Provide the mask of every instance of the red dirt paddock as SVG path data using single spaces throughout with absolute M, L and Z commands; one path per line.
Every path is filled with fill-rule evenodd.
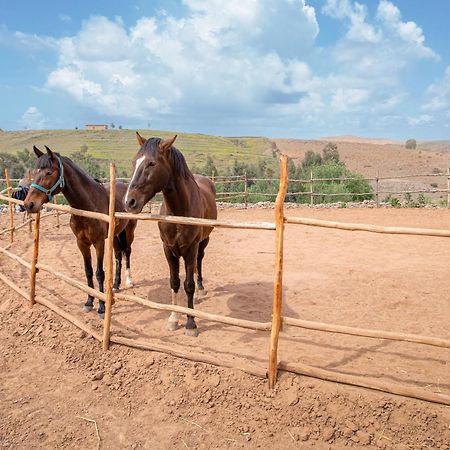
M 352 374 L 338 373 L 290 361 L 281 361 L 278 365 L 278 337 L 282 324 L 307 329 L 374 338 L 382 338 L 395 341 L 405 341 L 446 348 L 450 348 L 450 339 L 426 336 L 415 333 L 375 330 L 302 320 L 287 316 L 281 316 L 284 230 L 284 222 L 355 231 L 359 230 L 380 233 L 413 235 L 417 234 L 436 237 L 449 237 L 450 232 L 443 230 L 424 229 L 416 230 L 409 228 L 370 226 L 354 224 L 345 225 L 336 222 L 284 217 L 283 206 L 287 185 L 287 158 L 283 157 L 281 167 L 280 186 L 275 209 L 276 244 L 275 253 L 275 277 L 272 316 L 272 324 L 235 318 L 223 318 L 217 315 L 196 311 L 193 315 L 210 321 L 258 330 L 271 330 L 268 376 L 270 388 L 275 386 L 277 368 L 301 374 L 338 382 L 355 385 L 444 404 L 450 405 L 450 396 L 439 392 L 431 392 L 423 389 L 377 380 L 368 381 Z M 110 233 L 108 237 L 106 273 L 106 295 L 86 287 L 64 274 L 54 271 L 51 267 L 38 263 L 39 231 L 40 215 L 36 217 L 33 256 L 31 263 L 30 294 L 30 305 L 35 303 L 35 282 L 37 269 L 41 269 L 69 283 L 106 301 L 106 315 L 103 332 L 103 348 L 105 352 L 109 348 L 112 295 L 112 232 L 114 225 L 114 212 L 111 208 L 113 204 L 114 190 L 112 190 L 109 217 L 103 214 L 80 211 L 67 207 L 54 205 L 53 209 L 85 216 L 95 217 L 110 222 Z M 227 367 L 234 367 L 259 376 L 264 376 L 265 372 L 263 367 L 204 355 L 200 353 L 168 347 L 160 343 L 143 342 L 138 340 L 114 336 L 111 341 L 126 345 L 165 352 L 177 356 Z M 209 224 L 221 227 L 250 229 L 272 229 L 269 223 L 235 223 L 187 218 L 176 218 L 146 215 L 139 215 L 134 218 L 182 223 Z M 152 309 L 187 312 L 186 308 L 161 305 L 134 295 L 118 294 L 117 298 L 134 302 Z M 69 314 L 53 307 L 54 311 L 95 337 L 99 338 L 98 333 L 83 324 Z M 28 268 L 30 264 L 2 248 L 2 253 L 10 257 Z M 26 298 L 25 293 L 3 275 L 2 280 Z M 9 201 L 10 209 L 10 226 L 12 243 L 14 228 L 11 213 L 11 197 L 0 196 Z M 111 164 L 111 180 L 114 187 L 115 167 Z M 120 212 L 118 216 L 132 216 Z M 39 301 L 49 307 L 48 301 Z

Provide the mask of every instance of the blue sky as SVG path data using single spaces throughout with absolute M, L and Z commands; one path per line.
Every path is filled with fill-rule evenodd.
M 150 128 L 224 135 L 256 135 L 305 138 L 345 134 L 402 139 L 450 139 L 450 65 L 448 21 L 450 14 L 450 1 L 444 0 L 270 0 L 230 0 L 84 1 L 0 1 L 0 129 L 45 129 L 82 127 L 87 123 L 113 123 L 129 128 Z

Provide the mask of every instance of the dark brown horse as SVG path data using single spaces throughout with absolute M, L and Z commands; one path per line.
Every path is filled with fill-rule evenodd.
M 195 175 L 191 173 L 181 152 L 172 146 L 177 136 L 168 140 L 162 140 L 158 138 L 145 139 L 137 133 L 138 142 L 141 147 L 134 160 L 134 172 L 125 197 L 125 206 L 128 212 L 139 213 L 145 204 L 161 191 L 164 199 L 160 210 L 161 214 L 201 218 L 216 219 L 217 215 L 214 184 L 206 177 Z M 187 297 L 188 308 L 193 308 L 195 287 L 194 273 L 197 268 L 197 289 L 204 292 L 202 273 L 202 261 L 212 227 L 207 227 L 188 225 L 181 225 L 162 222 L 158 224 L 165 254 L 170 270 L 170 284 L 172 291 L 172 304 L 177 304 L 177 295 L 180 287 L 179 266 L 180 257 L 184 258 L 186 273 L 184 287 Z M 196 337 L 198 333 L 194 317 L 187 315 L 185 334 Z M 179 313 L 171 313 L 168 326 L 169 330 L 174 330 L 178 328 Z
M 84 210 L 108 214 L 109 204 L 109 184 L 105 185 L 89 176 L 69 159 L 51 151 L 46 145 L 46 155 L 34 146 L 34 151 L 38 158 L 36 166 L 35 182 L 31 186 L 24 203 L 25 208 L 30 212 L 35 213 L 39 211 L 44 203 L 51 200 L 54 195 L 62 192 L 71 207 Z M 83 256 L 85 272 L 88 286 L 94 288 L 91 252 L 91 246 L 94 246 L 97 257 L 97 265 L 96 276 L 100 291 L 104 293 L 104 277 L 103 262 L 108 226 L 106 222 L 89 218 L 71 215 L 70 226 L 76 238 L 78 247 Z M 124 253 L 126 258 L 126 287 L 132 286 L 130 267 L 131 245 L 134 239 L 134 232 L 137 222 L 133 220 L 118 220 L 116 224 L 114 242 L 114 250 L 116 262 L 116 272 L 113 288 L 116 292 L 120 288 L 122 259 Z M 127 188 L 124 183 L 116 182 L 116 192 L 115 207 L 116 211 L 124 211 L 124 205 L 123 201 Z M 89 313 L 93 308 L 93 297 L 89 295 L 83 309 Z M 105 310 L 103 301 L 99 301 L 98 316 L 103 319 Z

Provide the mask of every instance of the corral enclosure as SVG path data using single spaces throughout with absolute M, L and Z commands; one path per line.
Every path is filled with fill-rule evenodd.
M 353 326 L 413 333 L 449 338 L 447 319 L 450 312 L 446 284 L 446 263 L 450 242 L 447 238 L 377 235 L 287 225 L 285 239 L 284 314 L 294 317 Z M 336 335 L 287 328 L 280 338 L 280 360 L 303 362 L 342 373 L 362 374 L 368 378 L 408 384 L 446 394 L 450 394 L 448 350 L 412 344 Z M 270 321 L 272 299 L 273 237 L 271 232 L 256 232 L 249 230 L 225 230 L 215 229 L 205 260 L 205 285 L 209 295 L 196 307 L 202 310 L 251 320 Z M 161 338 L 170 345 L 201 347 L 201 352 L 226 355 L 227 359 L 244 356 L 264 366 L 267 356 L 267 337 L 262 332 L 243 330 L 198 320 L 201 335 L 195 341 L 186 340 L 182 329 L 174 334 L 164 331 L 168 313 L 150 311 L 141 306 L 119 302 L 114 306 L 112 331 L 128 337 L 143 338 Z M 137 287 L 131 290 L 152 300 L 163 303 L 170 302 L 168 275 L 156 224 L 142 221 L 138 226 L 132 266 Z M 348 210 L 302 210 L 302 216 L 385 225 L 436 228 L 445 228 L 448 212 L 444 210 Z M 40 260 L 82 280 L 83 274 L 74 239 L 68 227 L 63 226 L 57 231 L 49 220 L 42 225 Z M 38 277 L 38 289 L 50 299 L 100 330 L 101 326 L 94 314 L 86 316 L 80 311 L 85 295 L 41 273 Z M 220 210 L 220 219 L 269 220 L 273 217 L 273 210 Z M 23 230 L 24 238 L 14 244 L 14 252 L 25 256 L 30 254 L 33 239 Z M 1 256 L 2 270 L 11 276 L 27 278 L 27 272 L 21 269 L 15 272 L 3 266 L 5 258 Z M 448 409 L 435 406 L 440 421 L 449 421 Z M 297 210 L 286 210 L 287 215 L 299 215 Z M 6 218 L 3 214 L 1 228 L 7 228 Z M 442 437 L 447 436 L 449 431 L 441 428 Z M 372 395 L 360 389 L 360 395 Z

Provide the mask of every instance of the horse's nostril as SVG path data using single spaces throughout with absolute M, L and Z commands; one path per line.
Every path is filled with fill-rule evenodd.
M 136 200 L 133 198 L 132 198 L 128 200 L 128 206 L 132 208 L 136 205 Z
M 33 202 L 29 202 L 27 206 L 26 204 L 26 210 L 27 208 L 30 212 L 33 208 L 34 206 L 34 203 Z

